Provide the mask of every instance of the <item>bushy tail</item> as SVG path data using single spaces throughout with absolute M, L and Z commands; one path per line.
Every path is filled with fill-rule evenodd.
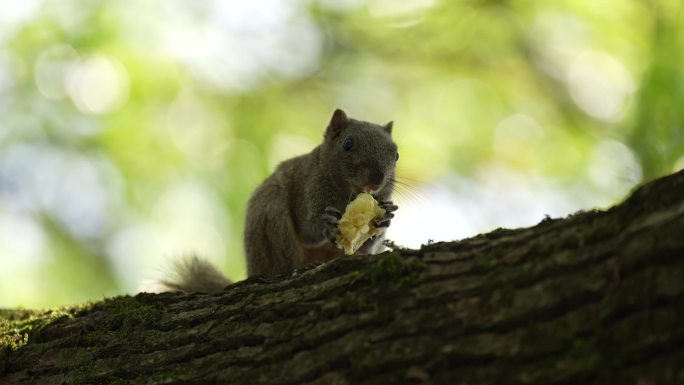
M 170 274 L 166 278 L 156 281 L 152 291 L 159 292 L 167 292 L 180 291 L 190 293 L 194 292 L 213 293 L 222 291 L 227 286 L 232 283 L 207 261 L 194 255 L 186 258 L 174 261 Z

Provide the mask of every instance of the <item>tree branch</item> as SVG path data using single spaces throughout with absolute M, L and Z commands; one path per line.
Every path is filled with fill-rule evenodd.
M 144 294 L 114 298 L 86 306 L 45 313 L 25 312 L 0 314 L 9 319 L 0 330 L 0 384 L 90 384 L 113 383 L 159 384 L 398 384 L 402 383 L 469 384 L 614 384 L 618 383 L 671 384 L 684 382 L 684 171 L 641 186 L 624 202 L 608 210 L 578 213 L 564 219 L 548 219 L 529 229 L 499 230 L 457 242 L 430 244 L 418 250 L 397 250 L 374 256 L 344 258 L 271 282 L 254 279 L 236 283 L 218 295 Z

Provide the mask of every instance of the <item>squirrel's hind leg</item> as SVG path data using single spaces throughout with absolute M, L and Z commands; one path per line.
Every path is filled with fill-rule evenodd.
M 253 195 L 250 200 L 246 219 L 244 239 L 248 276 L 262 276 L 268 278 L 291 273 L 297 267 L 296 262 L 301 260 L 302 249 L 295 232 L 287 204 L 287 197 L 285 191 L 275 184 L 264 183 Z

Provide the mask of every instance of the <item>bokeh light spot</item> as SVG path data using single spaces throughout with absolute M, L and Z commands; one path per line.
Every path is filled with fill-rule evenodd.
M 67 80 L 67 90 L 72 100 L 78 109 L 87 114 L 106 114 L 117 110 L 127 100 L 129 89 L 129 81 L 127 73 L 120 63 L 104 56 L 92 56 L 79 61 L 71 67 Z
M 585 51 L 576 58 L 568 70 L 567 81 L 571 96 L 574 102 L 589 115 L 602 120 L 614 122 L 621 119 L 625 110 L 625 106 L 634 88 L 633 80 L 623 65 L 614 57 L 606 53 L 595 51 Z
M 78 60 L 78 53 L 71 46 L 64 44 L 59 44 L 48 48 L 41 53 L 35 65 L 34 79 L 39 90 L 45 97 L 52 99 L 62 99 L 66 94 L 66 78 L 72 65 Z
M 594 150 L 588 163 L 588 175 L 593 185 L 614 199 L 618 199 L 628 193 L 642 178 L 642 171 L 638 159 L 631 149 L 624 144 L 620 142 L 612 140 L 607 140 L 599 143 Z

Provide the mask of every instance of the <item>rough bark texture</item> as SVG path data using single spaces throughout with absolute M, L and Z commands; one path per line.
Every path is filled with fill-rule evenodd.
M 217 295 L 146 294 L 115 298 L 87 306 L 48 313 L 13 313 L 1 329 L 4 349 L 0 356 L 0 384 L 85 384 L 116 383 L 157 384 L 395 384 L 408 383 L 471 384 L 684 384 L 684 171 L 642 186 L 626 201 L 610 210 L 579 213 L 564 219 L 548 219 L 531 228 L 496 231 L 459 242 L 432 244 L 417 250 L 401 250 L 370 257 L 340 259 L 274 282 L 252 280 L 236 283 Z

